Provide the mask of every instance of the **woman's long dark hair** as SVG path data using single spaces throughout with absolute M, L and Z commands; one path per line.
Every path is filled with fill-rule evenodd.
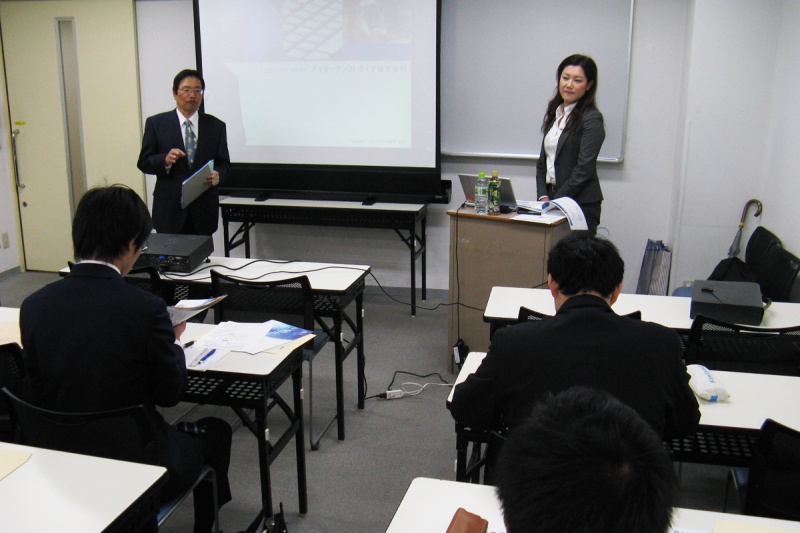
M 560 78 L 564 69 L 568 66 L 579 66 L 583 69 L 587 82 L 591 84 L 570 114 L 565 129 L 569 129 L 575 124 L 580 122 L 585 111 L 591 108 L 596 108 L 595 98 L 598 84 L 597 77 L 597 65 L 591 57 L 579 54 L 575 54 L 564 59 L 560 64 L 557 70 L 557 83 L 554 96 L 548 104 L 543 120 L 541 130 L 545 136 L 552 126 L 555 120 L 557 108 L 564 102 L 559 90 Z

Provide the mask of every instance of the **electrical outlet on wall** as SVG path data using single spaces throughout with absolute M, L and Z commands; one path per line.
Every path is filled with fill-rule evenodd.
M 8 232 L 4 232 L 0 235 L 0 239 L 2 246 L 3 249 L 8 248 L 10 245 L 9 240 L 9 236 Z

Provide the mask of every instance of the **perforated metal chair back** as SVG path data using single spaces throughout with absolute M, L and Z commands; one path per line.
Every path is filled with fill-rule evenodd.
M 251 322 L 263 322 L 272 319 L 313 331 L 314 327 L 314 317 L 313 296 L 308 278 L 304 276 L 274 281 L 246 281 L 222 274 L 211 269 L 212 291 L 214 296 L 227 295 L 224 299 L 215 306 L 215 323 L 226 321 Z
M 800 521 L 800 431 L 785 426 L 771 419 L 767 419 L 762 426 L 757 439 L 750 469 L 744 509 L 745 514 Z
M 521 306 L 519 310 L 518 319 L 517 318 L 518 323 L 531 322 L 535 322 L 550 318 L 550 315 L 549 315 Z
M 22 394 L 22 390 L 26 373 L 21 347 L 15 343 L 0 345 L 0 387 L 8 387 L 13 393 Z
M 800 326 L 788 328 L 759 328 L 729 323 L 698 315 L 694 320 L 688 338 L 686 356 L 686 364 L 701 364 L 710 369 L 755 373 L 800 376 Z
M 303 350 L 303 359 L 308 362 L 308 395 L 307 393 L 309 440 L 312 451 L 318 449 L 321 436 L 315 438 L 313 430 L 313 360 L 330 338 L 326 330 L 315 329 L 314 298 L 308 278 L 304 276 L 274 281 L 246 281 L 222 274 L 212 268 L 211 275 L 213 296 L 227 295 L 214 307 L 215 323 L 226 321 L 251 322 L 262 322 L 273 319 L 315 332 L 314 342 Z
M 127 275 L 123 279 L 129 284 L 141 288 L 158 296 L 163 298 L 162 285 L 161 279 L 155 267 L 150 265 L 131 269 Z
M 535 322 L 551 318 L 551 315 L 549 315 L 521 306 L 519 312 L 517 321 L 518 323 L 531 322 L 531 321 Z M 641 311 L 638 310 L 625 315 L 621 315 L 637 320 L 641 320 Z

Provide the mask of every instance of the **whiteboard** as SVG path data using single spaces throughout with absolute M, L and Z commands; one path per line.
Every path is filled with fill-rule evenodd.
M 556 88 L 556 68 L 565 57 L 577 53 L 591 56 L 598 65 L 597 106 L 604 115 L 606 136 L 599 159 L 618 162 L 623 159 L 634 0 L 499 0 L 442 0 L 440 76 L 441 152 L 445 155 L 485 157 L 538 158 L 542 139 L 540 128 L 545 109 Z

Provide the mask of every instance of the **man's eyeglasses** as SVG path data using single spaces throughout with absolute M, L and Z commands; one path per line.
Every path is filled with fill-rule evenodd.
M 141 246 L 140 251 L 140 253 L 142 253 L 146 252 L 149 248 L 149 246 L 147 242 L 146 242 Z
M 198 95 L 202 95 L 205 91 L 202 89 L 180 88 L 178 92 L 184 95 L 192 95 L 190 94 Z

